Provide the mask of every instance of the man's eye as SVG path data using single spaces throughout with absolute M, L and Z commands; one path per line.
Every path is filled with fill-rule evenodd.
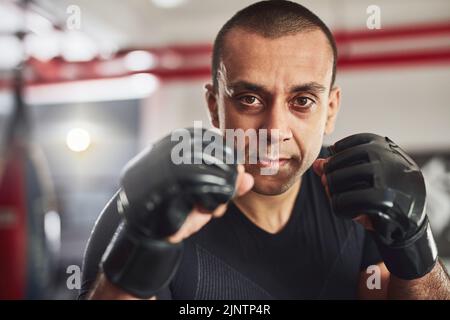
M 294 107 L 296 107 L 300 109 L 308 109 L 315 105 L 315 101 L 310 98 L 302 96 L 294 99 L 293 102 Z
M 242 96 L 238 98 L 239 101 L 244 104 L 249 105 L 255 105 L 259 103 L 259 101 L 255 96 L 245 95 L 247 96 Z

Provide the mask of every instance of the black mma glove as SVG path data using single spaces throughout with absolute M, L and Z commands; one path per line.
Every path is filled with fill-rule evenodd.
M 149 298 L 167 285 L 177 270 L 182 255 L 182 243 L 173 244 L 164 239 L 177 232 L 194 206 L 198 205 L 212 212 L 219 204 L 228 202 L 234 194 L 237 175 L 237 166 L 225 164 L 225 156 L 234 152 L 231 148 L 227 147 L 222 136 L 212 131 L 208 131 L 210 140 L 204 141 L 194 133 L 194 129 L 189 129 L 188 141 L 182 141 L 193 152 L 183 155 L 191 164 L 175 164 L 172 160 L 172 156 L 178 156 L 176 145 L 180 146 L 180 140 L 171 141 L 171 134 L 165 137 L 148 150 L 141 153 L 127 164 L 123 172 L 121 182 L 122 187 L 116 204 L 123 217 L 123 221 L 118 228 L 102 259 L 101 267 L 108 280 L 125 291 L 140 298 Z M 213 146 L 217 152 L 212 157 L 204 151 L 207 145 L 210 151 Z M 197 129 L 203 135 L 206 130 Z
M 402 149 L 387 137 L 364 133 L 353 135 L 339 141 L 329 148 L 332 154 L 324 169 L 326 175 L 333 208 L 336 214 L 343 217 L 353 218 L 361 214 L 368 214 L 375 231 L 375 240 L 385 264 L 390 272 L 400 278 L 408 280 L 419 278 L 431 271 L 437 259 L 437 251 L 426 213 L 426 193 L 424 179 L 418 166 Z

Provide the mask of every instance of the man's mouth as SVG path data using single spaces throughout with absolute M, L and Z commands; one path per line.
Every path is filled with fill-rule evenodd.
M 281 167 L 287 164 L 291 159 L 290 157 L 281 157 L 273 158 L 265 157 L 263 158 L 259 158 L 258 162 L 259 166 L 264 167 Z

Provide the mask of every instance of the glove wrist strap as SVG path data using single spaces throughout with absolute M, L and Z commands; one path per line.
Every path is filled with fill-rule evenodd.
M 104 274 L 109 281 L 125 291 L 141 299 L 147 299 L 154 295 L 160 290 L 169 284 L 177 269 L 181 259 L 183 244 L 172 244 L 163 240 L 150 239 L 134 232 L 127 226 L 126 222 L 122 222 L 119 226 L 111 242 L 102 258 L 101 267 Z
M 426 218 L 419 230 L 413 238 L 401 245 L 393 246 L 386 246 L 381 240 L 376 237 L 375 238 L 378 248 L 386 266 L 391 273 L 397 277 L 406 280 L 410 280 L 419 278 L 430 272 L 434 266 L 437 260 L 437 250 L 428 219 Z

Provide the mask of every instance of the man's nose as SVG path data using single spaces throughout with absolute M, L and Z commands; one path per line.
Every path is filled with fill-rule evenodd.
M 285 109 L 285 106 L 281 103 L 274 103 L 271 108 L 267 112 L 266 123 L 265 127 L 268 131 L 268 139 L 272 139 L 272 135 L 278 135 L 278 141 L 281 142 L 289 140 L 292 138 L 292 132 L 289 125 L 288 117 L 289 117 L 288 113 Z

